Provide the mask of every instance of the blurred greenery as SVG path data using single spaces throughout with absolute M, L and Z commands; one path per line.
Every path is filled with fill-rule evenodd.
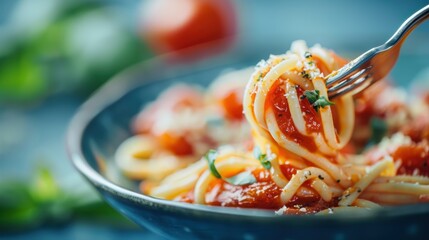
M 113 6 L 97 0 L 67 0 L 63 1 L 49 0 L 22 0 L 17 5 L 16 9 L 7 25 L 2 28 L 0 51 L 0 103 L 23 103 L 35 101 L 54 94 L 71 93 L 85 96 L 93 91 L 113 75 L 130 65 L 148 58 L 152 55 L 133 29 L 125 23 L 126 16 Z M 42 13 L 34 13 L 35 6 Z
M 15 181 L 3 182 L 0 185 L 0 226 L 0 230 L 5 231 L 15 231 L 34 228 L 44 225 L 55 225 L 64 224 L 71 220 L 81 220 L 126 227 L 135 227 L 135 225 L 126 219 L 99 198 L 97 194 L 90 188 L 80 187 L 76 187 L 65 189 L 60 188 L 52 176 L 49 170 L 43 167 L 39 167 L 35 178 L 29 183 Z

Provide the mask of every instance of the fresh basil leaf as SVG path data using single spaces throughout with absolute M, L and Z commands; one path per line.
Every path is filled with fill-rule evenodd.
M 217 178 L 220 179 L 222 178 L 220 174 L 217 170 L 215 165 L 215 161 L 217 157 L 217 151 L 216 151 L 212 149 L 208 151 L 208 152 L 205 156 L 206 159 L 208 163 L 209 167 L 209 169 L 212 175 Z
M 303 96 L 308 99 L 308 102 L 309 100 L 310 104 L 312 104 L 317 101 L 317 99 L 321 96 L 318 94 L 320 94 L 319 90 L 306 90 L 305 92 L 304 90 L 304 94 Z
M 371 133 L 371 137 L 366 146 L 365 145 L 365 149 L 366 149 L 374 145 L 379 143 L 387 133 L 388 129 L 388 127 L 386 121 L 380 118 L 376 117 L 372 117 L 370 120 Z
M 330 101 L 325 97 L 324 96 L 320 96 L 320 92 L 317 90 L 305 90 L 304 93 L 303 97 L 308 99 L 308 100 L 313 107 L 317 112 L 320 107 L 325 107 L 327 106 L 334 105 L 334 103 Z
M 253 150 L 253 154 L 255 158 L 259 161 L 264 168 L 268 170 L 271 168 L 271 163 L 268 158 L 266 154 L 263 154 L 258 146 L 256 146 Z
M 253 174 L 249 171 L 244 171 L 232 177 L 224 179 L 227 182 L 233 185 L 246 185 L 256 183 L 257 180 L 256 179 Z
M 316 107 L 316 112 L 318 108 L 328 106 L 335 104 L 334 103 L 330 101 L 323 96 L 320 97 L 312 104 L 315 109 Z

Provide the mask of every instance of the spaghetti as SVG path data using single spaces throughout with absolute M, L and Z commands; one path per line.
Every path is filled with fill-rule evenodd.
M 250 126 L 252 133 L 232 144 L 226 141 L 214 143 L 219 146 L 216 151 L 211 150 L 197 162 L 176 161 L 183 165 L 160 163 L 162 157 L 152 159 L 159 164 L 146 170 L 160 176 L 161 181 L 144 181 L 141 186 L 143 192 L 155 197 L 192 203 L 230 207 L 276 209 L 276 214 L 299 214 L 330 213 L 354 208 L 375 208 L 381 205 L 392 205 L 429 202 L 429 153 L 428 134 L 416 134 L 422 129 L 429 129 L 428 124 L 421 124 L 422 119 L 427 119 L 427 115 L 421 112 L 411 112 L 404 101 L 390 101 L 388 93 L 396 90 L 384 82 L 357 96 L 346 95 L 334 100 L 328 98 L 325 82 L 328 75 L 345 64 L 345 60 L 318 45 L 308 48 L 304 41 L 295 41 L 287 53 L 280 55 L 271 55 L 269 60 L 259 62 L 246 85 L 233 83 L 241 89 L 243 97 L 242 105 L 231 106 L 230 100 L 220 101 L 225 119 L 237 119 L 244 126 Z M 236 111 L 228 113 L 231 109 L 243 109 L 245 122 Z M 117 156 L 117 162 L 121 162 L 127 151 L 120 148 L 121 156 Z M 368 95 L 374 88 L 381 94 Z M 377 132 L 381 137 L 370 139 Z M 247 139 L 252 139 L 253 143 L 249 145 Z

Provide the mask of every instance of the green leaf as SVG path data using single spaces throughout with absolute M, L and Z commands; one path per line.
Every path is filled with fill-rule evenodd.
M 58 186 L 50 171 L 47 168 L 43 167 L 39 167 L 37 171 L 36 177 L 34 181 L 34 185 L 32 187 L 31 192 L 33 197 L 36 201 L 43 202 L 56 200 L 59 196 L 60 195 L 60 191 Z
M 25 184 L 19 182 L 9 181 L 7 182 L 2 182 L 0 185 L 0 231 L 5 230 L 11 231 L 16 230 L 20 228 L 27 227 L 34 227 L 38 225 L 42 222 L 40 214 L 40 210 L 38 205 L 32 198 L 28 188 Z
M 217 170 L 215 165 L 215 161 L 217 157 L 217 151 L 216 151 L 212 149 L 208 151 L 208 152 L 205 156 L 206 159 L 208 163 L 211 174 L 217 178 L 220 179 L 222 178 L 220 174 Z
M 215 161 L 218 155 L 217 151 L 213 150 L 209 150 L 205 157 L 208 163 L 211 174 L 215 177 L 219 179 L 222 179 L 227 182 L 233 185 L 244 185 L 251 184 L 256 182 L 256 179 L 250 171 L 248 171 L 242 172 L 236 175 L 229 178 L 223 178 L 219 172 L 217 170 L 215 165 Z
M 232 177 L 228 178 L 225 179 L 225 181 L 233 185 L 246 185 L 255 183 L 257 181 L 253 174 L 249 171 L 244 171 Z
M 271 163 L 268 158 L 266 154 L 263 154 L 258 146 L 256 146 L 253 150 L 253 154 L 255 158 L 259 161 L 264 168 L 268 170 L 271 168 Z
M 371 147 L 372 146 L 380 142 L 387 133 L 388 129 L 387 123 L 383 119 L 376 117 L 372 117 L 370 120 L 371 133 L 371 137 L 367 144 L 365 148 Z
M 307 98 L 310 103 L 317 112 L 320 107 L 325 107 L 327 106 L 334 105 L 334 103 L 330 101 L 325 97 L 324 96 L 320 96 L 320 94 L 319 90 L 305 90 L 304 93 L 303 98 Z

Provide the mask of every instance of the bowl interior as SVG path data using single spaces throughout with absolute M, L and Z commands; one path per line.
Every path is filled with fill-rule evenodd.
M 91 120 L 83 133 L 82 140 L 82 150 L 84 155 L 90 166 L 111 182 L 131 190 L 138 192 L 138 181 L 132 181 L 121 173 L 115 164 L 113 157 L 117 148 L 124 140 L 133 135 L 131 128 L 132 121 L 145 104 L 155 99 L 162 91 L 175 84 L 182 83 L 190 84 L 204 88 L 212 81 L 223 72 L 227 71 L 241 69 L 255 63 L 245 62 L 238 62 L 205 69 L 201 71 L 197 70 L 187 73 L 176 73 L 174 77 L 170 77 L 163 74 L 156 76 L 145 74 L 143 69 L 139 77 L 141 85 L 130 87 L 129 91 L 109 104 L 103 109 Z M 110 102 L 106 99 L 103 100 Z

